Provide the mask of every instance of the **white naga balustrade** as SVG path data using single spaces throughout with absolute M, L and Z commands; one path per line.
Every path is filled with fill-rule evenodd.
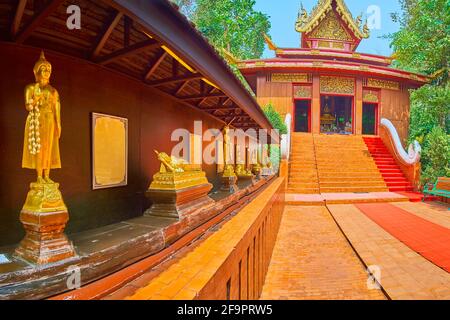
M 383 118 L 380 123 L 380 135 L 383 141 L 390 151 L 403 172 L 407 178 L 413 185 L 416 191 L 420 189 L 420 181 L 421 165 L 420 161 L 421 155 L 421 145 L 416 141 L 408 146 L 408 153 L 403 147 L 398 132 L 390 120 Z
M 287 134 L 282 135 L 281 138 L 281 159 L 289 159 L 290 154 L 291 140 L 291 123 L 292 117 L 290 113 L 288 113 L 285 118 L 285 122 L 287 129 Z
M 398 133 L 395 127 L 389 119 L 383 118 L 381 121 L 381 126 L 385 127 L 389 133 L 392 139 L 393 145 L 395 148 L 397 154 L 405 164 L 409 164 L 412 165 L 417 164 L 420 160 L 422 150 L 420 145 L 418 141 L 413 141 L 415 142 L 409 145 L 408 152 L 404 149 L 402 144 Z

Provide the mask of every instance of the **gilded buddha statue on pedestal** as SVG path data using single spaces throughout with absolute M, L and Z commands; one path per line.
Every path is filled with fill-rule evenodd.
M 72 245 L 63 232 L 69 219 L 68 211 L 59 188 L 59 184 L 54 182 L 50 178 L 50 169 L 61 168 L 59 145 L 61 132 L 60 103 L 58 91 L 50 85 L 50 79 L 52 67 L 42 52 L 33 69 L 36 82 L 25 86 L 25 106 L 28 112 L 25 126 L 22 164 L 23 168 L 36 170 L 38 180 L 30 184 L 30 189 L 20 215 L 20 219 L 26 231 L 26 235 L 15 252 L 16 256 L 39 265 L 50 263 L 76 256 Z

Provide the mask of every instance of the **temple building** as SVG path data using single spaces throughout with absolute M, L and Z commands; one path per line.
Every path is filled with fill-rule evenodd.
M 295 31 L 300 32 L 300 46 L 296 48 L 281 48 L 266 37 L 269 48 L 275 52 L 275 58 L 244 61 L 239 62 L 238 66 L 256 93 L 258 102 L 262 105 L 270 103 L 282 114 L 291 116 L 291 132 L 297 132 L 377 135 L 379 131 L 379 123 L 382 118 L 387 118 L 394 124 L 403 142 L 406 141 L 409 123 L 409 89 L 417 88 L 429 81 L 426 76 L 400 70 L 390 67 L 394 58 L 356 52 L 360 42 L 369 37 L 370 31 L 367 23 L 363 24 L 361 15 L 354 19 L 343 0 L 324 0 L 319 2 L 309 14 L 302 6 L 295 24 Z
M 353 17 L 343 0 L 320 0 L 309 14 L 302 5 L 295 24 L 295 31 L 300 33 L 300 46 L 296 48 L 280 48 L 266 35 L 267 46 L 276 53 L 274 58 L 243 61 L 236 61 L 240 70 L 256 94 L 259 105 L 271 104 L 284 118 L 289 132 L 284 141 L 284 157 L 290 164 L 285 166 L 289 179 L 289 192 L 313 194 L 343 192 L 382 192 L 387 191 L 400 192 L 418 190 L 420 171 L 417 154 L 421 151 L 413 148 L 409 157 L 404 149 L 408 137 L 410 106 L 410 89 L 416 89 L 430 81 L 427 76 L 396 69 L 391 66 L 393 58 L 357 52 L 359 43 L 370 36 L 369 25 L 361 20 L 363 16 Z

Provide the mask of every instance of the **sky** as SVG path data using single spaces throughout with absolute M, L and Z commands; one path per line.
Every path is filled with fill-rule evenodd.
M 371 29 L 371 36 L 367 39 L 363 39 L 357 50 L 358 52 L 389 56 L 392 54 L 392 50 L 389 46 L 391 40 L 379 38 L 384 35 L 398 31 L 400 26 L 392 21 L 390 14 L 396 12 L 401 13 L 401 7 L 398 0 L 347 0 L 345 1 L 354 18 L 363 12 L 363 24 L 367 16 L 373 15 L 372 10 L 368 15 L 367 11 L 370 6 L 377 6 L 380 10 L 380 29 Z M 300 33 L 295 31 L 295 23 L 300 6 L 301 0 L 256 0 L 255 10 L 261 11 L 270 17 L 271 27 L 270 34 L 275 44 L 281 48 L 296 48 L 300 46 Z M 303 0 L 303 5 L 309 14 L 319 0 Z M 274 57 L 274 52 L 266 48 L 263 57 L 268 58 Z

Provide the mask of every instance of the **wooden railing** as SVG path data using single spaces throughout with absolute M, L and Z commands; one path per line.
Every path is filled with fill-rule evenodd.
M 383 118 L 380 124 L 380 136 L 384 143 L 391 153 L 404 174 L 414 187 L 416 190 L 420 189 L 420 184 L 421 162 L 420 164 L 421 149 L 420 145 L 417 141 L 409 146 L 407 153 L 404 149 L 397 131 L 390 120 Z
M 285 202 L 285 187 L 284 178 L 278 178 L 221 228 L 176 263 L 154 279 L 145 287 L 140 289 L 127 299 L 175 299 L 188 300 L 197 299 L 220 300 L 239 300 L 256 299 L 260 297 L 280 224 Z

